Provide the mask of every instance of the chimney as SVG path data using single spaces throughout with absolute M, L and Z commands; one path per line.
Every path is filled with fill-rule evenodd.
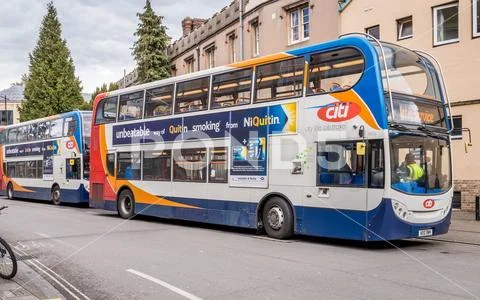
M 187 17 L 182 20 L 182 25 L 183 37 L 184 37 L 188 35 L 194 30 L 198 28 L 204 24 L 206 20 L 205 19 L 195 18 L 193 19 L 189 17 Z

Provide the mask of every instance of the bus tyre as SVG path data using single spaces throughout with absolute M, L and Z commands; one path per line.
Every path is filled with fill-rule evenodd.
M 13 193 L 14 192 L 12 183 L 10 181 L 7 186 L 7 198 L 11 200 L 12 199 L 14 198 Z
M 54 205 L 59 205 L 60 203 L 60 195 L 61 197 L 60 189 L 58 185 L 56 185 L 52 188 L 51 195 L 51 200 Z
M 119 216 L 125 219 L 129 219 L 133 217 L 134 215 L 135 208 L 135 204 L 133 195 L 131 191 L 126 189 L 121 192 L 118 198 L 117 207 L 117 209 Z
M 289 204 L 283 199 L 279 197 L 273 197 L 268 200 L 263 209 L 263 225 L 268 235 L 273 238 L 280 239 L 288 239 L 293 235 L 294 231 L 293 225 L 294 223 L 292 210 Z

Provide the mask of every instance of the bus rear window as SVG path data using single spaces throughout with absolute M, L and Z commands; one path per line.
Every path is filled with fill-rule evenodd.
M 112 97 L 101 100 L 98 104 L 97 107 L 95 119 L 95 124 L 100 124 L 111 123 L 116 121 L 117 109 L 117 97 L 115 96 L 116 97 Z
M 348 90 L 358 82 L 363 72 L 364 66 L 364 60 L 362 55 L 358 50 L 351 48 L 347 48 L 338 50 L 315 54 L 310 56 L 309 71 L 309 77 L 307 89 L 307 95 L 311 95 Z
M 302 57 L 292 59 L 263 65 L 256 67 L 255 102 L 261 102 L 281 99 L 298 97 L 302 96 L 305 61 L 306 60 Z

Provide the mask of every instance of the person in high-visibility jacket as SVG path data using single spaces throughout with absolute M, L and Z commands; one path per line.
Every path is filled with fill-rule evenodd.
M 418 165 L 415 161 L 415 157 L 412 153 L 408 153 L 405 157 L 405 165 L 408 171 L 408 179 L 413 180 L 411 181 L 416 181 L 422 178 L 425 174 L 425 172 L 423 168 Z

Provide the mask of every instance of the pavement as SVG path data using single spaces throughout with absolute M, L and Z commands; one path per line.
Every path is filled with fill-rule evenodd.
M 188 299 L 192 300 L 209 299 L 460 299 L 480 299 L 480 259 L 480 222 L 475 221 L 472 213 L 454 211 L 450 233 L 428 239 L 418 239 L 396 242 L 392 245 L 384 243 L 371 244 L 325 239 L 300 237 L 287 241 L 279 241 L 256 235 L 254 231 L 183 222 L 144 218 L 127 221 L 118 218 L 115 213 L 98 210 L 23 201 L 11 201 L 0 199 L 0 203 L 9 206 L 8 211 L 0 216 L 0 234 L 13 245 L 21 260 L 17 276 L 11 281 L 0 281 L 0 299 Z

